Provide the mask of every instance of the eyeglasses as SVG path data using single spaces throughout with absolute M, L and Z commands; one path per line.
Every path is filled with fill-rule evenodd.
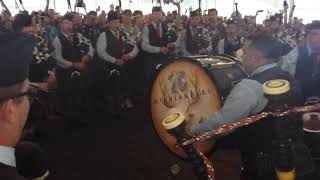
M 1 103 L 10 99 L 15 99 L 20 98 L 24 96 L 33 97 L 36 95 L 34 92 L 28 91 L 26 92 L 20 93 L 14 96 L 4 98 L 0 98 L 0 103 Z

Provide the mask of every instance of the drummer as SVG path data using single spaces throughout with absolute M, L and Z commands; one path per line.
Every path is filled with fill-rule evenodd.
M 246 42 L 244 48 L 244 67 L 248 74 L 250 75 L 248 79 L 244 79 L 237 84 L 232 90 L 220 111 L 214 113 L 212 117 L 205 123 L 192 125 L 190 131 L 194 134 L 208 131 L 250 116 L 264 111 L 269 102 L 264 95 L 262 84 L 270 80 L 279 79 L 284 79 L 290 82 L 291 89 L 291 93 L 287 99 L 287 102 L 282 102 L 292 106 L 297 106 L 302 104 L 300 99 L 301 95 L 301 90 L 292 76 L 288 73 L 280 69 L 276 63 L 278 58 L 281 54 L 281 44 L 275 38 L 270 35 L 264 34 L 260 34 L 249 38 Z M 313 165 L 310 159 L 307 147 L 301 142 L 302 130 L 301 119 L 291 119 L 290 123 L 286 121 L 286 128 L 282 129 L 278 134 L 272 132 L 277 132 L 274 119 L 270 118 L 266 120 L 236 131 L 241 135 L 240 142 L 240 147 L 243 162 L 242 179 L 251 180 L 276 180 L 275 167 L 273 164 L 273 153 L 280 149 L 281 145 L 277 146 L 273 144 L 277 139 L 278 135 L 288 140 L 293 140 L 295 155 L 294 157 L 296 178 L 297 180 L 306 179 L 313 175 Z M 299 150 L 299 156 L 296 155 Z
M 209 54 L 212 50 L 212 43 L 209 43 L 207 36 L 208 35 L 208 31 L 201 23 L 201 19 L 202 19 L 200 11 L 196 10 L 190 13 L 190 22 L 188 28 L 182 31 L 181 34 L 177 40 L 176 45 L 176 52 L 180 55 L 184 56 L 197 55 L 205 55 Z

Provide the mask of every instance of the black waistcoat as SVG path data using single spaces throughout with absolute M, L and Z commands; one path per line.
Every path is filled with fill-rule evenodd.
M 202 48 L 201 43 L 202 45 L 201 38 L 198 37 L 202 37 L 202 31 L 203 31 L 201 27 L 201 29 L 197 29 L 197 31 L 195 39 L 193 41 L 192 33 L 189 27 L 186 30 L 187 43 L 186 46 L 187 51 L 191 54 L 198 54 L 199 50 Z
M 162 30 L 162 36 L 160 39 L 157 35 L 156 30 L 153 24 L 152 23 L 148 25 L 149 35 L 149 42 L 151 46 L 162 47 L 166 47 L 168 43 L 168 39 L 167 35 L 168 31 L 167 25 L 163 24 L 165 23 L 161 23 L 162 25 L 161 24 Z
M 227 39 L 227 37 L 225 37 L 224 42 L 224 54 L 231 55 L 231 56 L 235 56 L 236 51 L 240 49 L 241 48 L 241 44 L 239 39 L 235 40 L 237 41 L 236 44 L 231 44 Z
M 242 142 L 242 150 L 255 151 L 254 150 L 267 152 L 271 150 L 272 141 L 278 137 L 279 133 L 279 128 L 277 123 L 277 119 L 271 118 L 267 118 L 266 120 L 260 121 L 252 125 L 240 129 L 241 133 Z M 255 75 L 250 78 L 257 81 L 262 84 L 270 80 L 279 79 L 283 79 L 289 81 L 290 85 L 290 90 L 289 95 L 284 98 L 282 98 L 280 103 L 290 107 L 296 106 L 300 106 L 303 102 L 301 90 L 300 86 L 296 80 L 288 73 L 282 70 L 278 66 Z M 280 133 L 284 133 L 286 137 L 291 135 L 293 140 L 302 129 L 302 123 L 301 118 L 295 118 L 288 121 L 284 126 L 286 127 Z M 269 103 L 263 111 L 274 111 L 269 109 L 273 105 L 269 99 Z
M 74 62 L 80 62 L 81 60 L 81 55 L 80 50 L 77 46 L 79 39 L 77 35 L 77 33 L 76 32 L 73 36 L 73 44 L 70 44 L 66 37 L 63 35 L 62 34 L 59 36 L 60 42 L 62 46 L 62 54 L 63 58 L 67 60 L 67 61 Z
M 315 74 L 314 69 L 318 68 L 319 71 L 320 69 L 320 65 L 317 67 L 313 64 L 312 57 L 308 55 L 308 49 L 304 47 L 300 47 L 299 50 L 299 54 L 297 63 L 296 68 L 296 72 L 295 76 L 297 80 L 301 83 L 303 91 L 305 97 L 316 96 L 320 96 L 320 74 Z
M 106 35 L 106 39 L 107 47 L 106 51 L 109 55 L 118 59 L 124 54 L 124 42 L 123 42 L 126 38 L 126 34 L 120 31 L 119 32 L 119 39 L 116 39 L 113 34 L 110 30 L 111 29 L 108 29 L 105 31 Z

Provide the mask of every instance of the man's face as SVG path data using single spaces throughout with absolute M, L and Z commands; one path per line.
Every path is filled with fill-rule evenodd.
M 215 11 L 210 11 L 208 14 L 209 21 L 212 23 L 216 21 L 218 16 L 217 17 L 217 12 Z
M 120 20 L 113 20 L 109 22 L 109 27 L 112 29 L 110 30 L 117 31 L 118 31 L 120 26 Z
M 236 35 L 238 31 L 238 29 L 236 25 L 234 24 L 230 24 L 228 25 L 226 30 L 228 34 L 232 35 Z
M 201 17 L 199 16 L 193 16 L 195 17 L 191 17 L 190 25 L 193 27 L 197 27 L 201 22 Z
M 97 17 L 93 15 L 89 15 L 88 17 L 87 15 L 86 21 L 87 25 L 91 26 L 95 26 L 97 23 Z
M 54 18 L 55 14 L 55 11 L 53 9 L 49 9 L 48 11 L 48 15 L 50 18 Z
M 203 22 L 202 20 L 203 24 L 208 25 L 209 23 L 209 16 L 208 15 L 204 15 L 202 18 Z
M 81 25 L 82 23 L 82 18 L 79 14 L 75 14 L 77 15 L 74 15 L 73 22 L 75 25 Z
M 267 21 L 264 21 L 263 25 L 264 23 L 264 27 L 265 31 L 270 32 L 271 32 L 271 22 L 266 20 Z
M 311 49 L 315 51 L 320 52 L 320 29 L 314 29 L 312 30 L 311 30 L 308 32 L 307 39 L 308 44 Z
M 216 18 L 217 16 L 217 12 L 215 11 L 210 11 L 208 14 L 210 18 Z
M 4 22 L 7 21 L 9 21 L 11 19 L 11 15 L 8 13 L 4 11 L 1 13 L 2 18 Z
M 42 20 L 45 25 L 47 25 L 50 21 L 49 17 L 48 16 L 44 16 L 43 18 L 42 16 Z
M 257 66 L 257 51 L 253 48 L 251 46 L 251 41 L 249 41 L 247 40 L 243 48 L 243 54 L 242 56 L 243 60 L 243 64 L 245 71 L 249 74 L 250 74 L 256 70 Z
M 105 25 L 107 20 L 107 18 L 105 16 L 101 15 L 98 17 L 98 23 L 101 25 Z
M 29 110 L 30 108 L 30 103 L 27 96 L 23 96 L 16 98 L 7 100 L 3 102 L 0 106 L 0 118 L 3 122 L 0 126 L 5 126 L 9 134 L 8 137 L 10 141 L 9 143 L 14 146 L 19 140 L 27 119 Z M 14 87 L 15 91 L 17 91 L 14 95 L 18 95 L 27 92 L 29 89 L 29 82 L 30 81 L 26 80 L 25 81 L 21 83 L 22 84 L 17 86 L 18 90 Z
M 73 23 L 71 21 L 64 19 L 61 24 L 61 30 L 66 33 L 71 33 L 73 28 Z
M 140 28 L 142 28 L 144 25 L 144 19 L 142 16 L 135 19 L 135 25 Z
M 273 22 L 270 22 L 270 30 L 273 31 L 279 30 L 280 26 L 279 22 L 275 21 L 271 21 Z
M 131 24 L 132 22 L 132 15 L 124 15 L 122 18 L 123 25 L 124 24 Z
M 163 16 L 162 12 L 153 12 L 152 15 L 152 20 L 157 23 L 160 23 L 161 22 L 163 17 L 161 16 Z

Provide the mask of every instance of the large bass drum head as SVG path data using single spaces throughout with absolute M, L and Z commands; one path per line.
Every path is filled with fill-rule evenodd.
M 160 70 L 153 84 L 151 95 L 151 112 L 154 125 L 160 137 L 166 146 L 174 153 L 181 157 L 186 158 L 186 155 L 181 148 L 176 148 L 176 139 L 165 130 L 162 125 L 162 121 L 166 115 L 175 112 L 179 112 L 183 114 L 188 121 L 192 121 L 194 123 L 206 122 L 214 113 L 220 109 L 221 103 L 221 99 L 215 85 L 204 68 L 198 63 L 192 60 L 179 59 L 174 62 L 169 64 Z M 200 152 L 207 153 L 212 149 L 213 143 L 212 141 L 203 143 L 196 143 L 195 146 Z

